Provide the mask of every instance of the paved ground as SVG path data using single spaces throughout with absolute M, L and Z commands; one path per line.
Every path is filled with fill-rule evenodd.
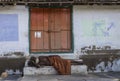
M 42 75 L 30 76 L 26 76 L 22 77 L 18 75 L 12 75 L 4 79 L 1 79 L 0 81 L 120 81 L 119 78 L 120 80 L 120 72 L 111 72 L 107 73 L 90 73 L 87 75 L 73 74 L 75 75 Z
M 17 81 L 21 79 L 23 77 L 20 75 L 10 75 L 6 78 L 2 78 L 4 79 L 0 78 L 0 81 Z
M 26 76 L 22 78 L 22 81 L 119 81 L 120 77 L 120 73 L 111 72 L 109 73 L 93 73 L 86 75 L 81 75 L 77 74 L 76 76 L 76 74 L 72 75 L 50 75 L 44 76 L 46 75 L 42 76 L 44 75 L 40 76 Z

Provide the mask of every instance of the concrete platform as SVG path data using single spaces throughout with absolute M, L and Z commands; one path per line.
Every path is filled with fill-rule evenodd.
M 39 75 L 44 74 L 42 75 L 51 74 L 57 74 L 57 72 L 54 68 L 53 66 L 45 66 L 40 68 L 30 67 L 24 67 L 24 75 Z M 71 65 L 71 74 L 87 74 L 88 73 L 87 70 L 87 66 L 85 65 Z

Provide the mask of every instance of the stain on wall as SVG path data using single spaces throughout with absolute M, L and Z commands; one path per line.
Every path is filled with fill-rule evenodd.
M 82 48 L 81 49 L 81 53 L 83 53 L 83 55 L 79 58 L 83 59 L 83 63 L 87 65 L 88 67 L 88 71 L 97 72 L 101 72 L 116 71 L 120 71 L 119 66 L 120 68 L 120 49 L 115 49 L 110 46 L 108 46 L 98 47 L 94 45 L 92 46 L 86 46 Z
M 11 74 L 18 73 L 16 71 L 20 70 L 18 71 L 22 72 L 23 75 L 23 68 L 25 64 L 26 58 L 25 57 L 13 58 L 6 57 L 2 57 L 1 59 L 0 57 L 0 74 L 3 72 L 7 71 L 7 73 L 8 71 L 10 75 Z
M 120 65 L 120 55 L 116 55 L 110 54 L 112 55 L 83 55 L 81 58 L 83 59 L 84 65 L 85 63 L 88 67 L 88 71 L 91 72 L 103 72 L 116 71 L 120 71 L 120 67 L 119 69 Z

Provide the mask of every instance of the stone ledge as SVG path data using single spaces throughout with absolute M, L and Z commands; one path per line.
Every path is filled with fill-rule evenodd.
M 54 68 L 53 66 L 45 66 L 40 68 L 30 67 L 24 67 L 24 75 L 39 75 L 44 74 L 42 75 L 53 74 L 57 74 L 57 72 Z M 87 74 L 87 66 L 85 65 L 71 65 L 71 74 Z

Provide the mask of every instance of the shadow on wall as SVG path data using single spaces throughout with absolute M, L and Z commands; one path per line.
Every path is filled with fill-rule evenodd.
M 89 46 L 87 47 L 88 46 L 81 48 L 81 53 L 83 53 L 83 55 L 79 58 L 83 59 L 83 63 L 87 65 L 88 67 L 88 71 L 97 72 L 103 72 L 116 71 L 120 71 L 120 67 L 119 69 L 120 65 L 120 49 L 112 49 L 111 46 L 98 47 L 94 46 Z

